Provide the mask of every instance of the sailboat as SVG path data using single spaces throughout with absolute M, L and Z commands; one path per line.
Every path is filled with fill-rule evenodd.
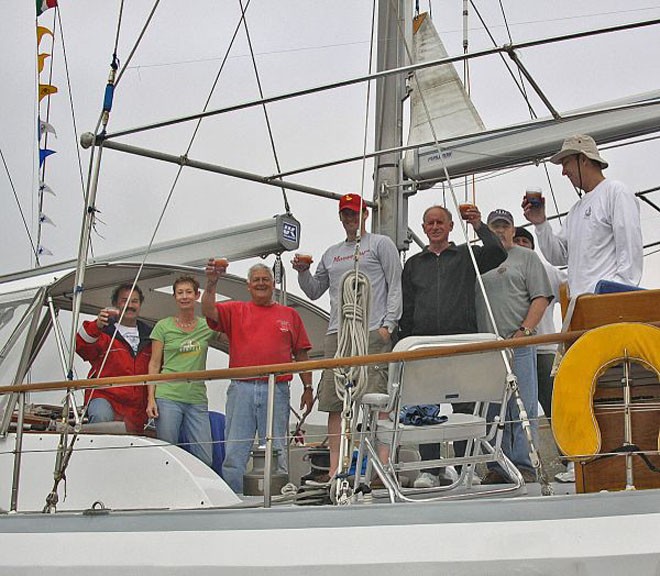
M 16 466 L 18 434 L 10 431 L 3 440 L 3 455 L 16 482 L 3 479 L 4 501 L 13 513 L 0 516 L 0 566 L 15 573 L 146 573 L 207 573 L 220 569 L 234 575 L 264 570 L 274 574 L 314 572 L 331 575 L 354 569 L 366 574 L 393 574 L 409 568 L 420 574 L 514 572 L 607 574 L 633 570 L 640 574 L 654 574 L 660 565 L 660 551 L 655 534 L 660 516 L 658 490 L 396 504 L 384 499 L 344 506 L 261 506 L 253 501 L 239 502 L 219 478 L 180 449 L 149 439 L 117 435 L 77 435 L 88 450 L 74 450 L 65 496 L 44 515 L 39 508 L 20 506 L 31 495 L 24 483 L 35 483 L 34 496 L 43 506 L 52 482 L 53 461 L 65 427 L 54 434 L 22 434 L 25 463 L 35 453 L 35 469 Z M 424 206 L 437 202 L 440 194 L 449 205 L 475 189 L 471 178 L 451 189 L 446 175 L 481 179 L 484 171 L 543 161 L 561 139 L 557 125 L 608 115 L 607 142 L 614 142 L 658 133 L 658 96 L 651 80 L 639 97 L 618 96 L 587 105 L 573 104 L 563 116 L 553 108 L 549 120 L 530 120 L 512 128 L 488 130 L 478 116 L 479 99 L 468 110 L 472 128 L 420 136 L 410 146 L 404 181 L 398 168 L 402 160 L 402 102 L 416 81 L 404 82 L 410 73 L 443 64 L 458 87 L 450 57 L 413 63 L 404 43 L 389 53 L 380 51 L 378 72 L 341 74 L 351 80 L 335 83 L 351 91 L 369 79 L 377 83 L 378 96 L 356 90 L 366 109 L 378 118 L 374 143 L 376 226 L 404 249 L 415 243 L 414 220 Z M 253 202 L 275 213 L 273 195 L 254 202 L 243 200 L 245 182 L 292 193 L 307 193 L 324 203 L 345 191 L 335 180 L 336 166 L 346 164 L 361 189 L 366 178 L 361 163 L 367 154 L 356 147 L 327 161 L 321 159 L 322 140 L 306 136 L 307 126 L 290 135 L 312 149 L 308 163 L 288 162 L 299 169 L 252 170 L 245 154 L 217 142 L 249 140 L 253 156 L 271 154 L 251 141 L 253 122 L 263 103 L 306 117 L 305 104 L 286 107 L 286 97 L 262 95 L 237 105 L 223 101 L 205 112 L 209 116 L 246 109 L 249 118 L 236 124 L 230 120 L 205 133 L 185 154 L 169 145 L 147 150 L 148 136 L 160 129 L 176 133 L 180 129 L 141 104 L 120 106 L 123 84 L 118 85 L 114 112 L 130 126 L 133 113 L 142 112 L 138 130 L 109 128 L 82 139 L 105 163 L 99 170 L 113 193 L 128 185 L 131 196 L 169 190 L 178 166 L 201 168 L 203 176 L 188 176 L 187 190 L 212 187 L 220 199 L 189 203 L 187 193 L 165 214 L 165 228 L 178 234 L 181 220 L 194 229 L 208 219 L 233 225 L 228 234 L 198 234 L 191 243 L 227 256 L 239 234 L 249 233 L 248 249 L 236 251 L 236 258 L 290 250 L 276 230 L 289 221 L 253 226 Z M 206 256 L 170 239 L 147 237 L 130 246 L 115 236 L 106 257 L 95 256 L 106 242 L 96 238 L 94 257 L 85 250 L 65 262 L 2 277 L 2 351 L 21 353 L 4 358 L 0 368 L 7 383 L 23 384 L 49 329 L 66 340 L 66 331 L 58 327 L 60 312 L 70 310 L 93 314 L 107 303 L 109 288 L 120 278 L 133 278 L 140 269 L 140 284 L 150 286 L 148 320 L 167 315 L 167 287 L 180 271 L 196 272 Z M 377 12 L 382 38 L 407 38 L 412 46 L 412 25 L 398 14 L 412 15 L 411 5 L 380 1 Z M 288 303 L 303 312 L 318 359 L 326 314 L 295 294 L 288 295 Z M 108 202 L 124 225 L 138 227 L 155 218 L 122 197 Z M 295 211 L 301 225 L 300 246 L 317 253 L 328 243 L 325 224 L 318 224 L 321 238 L 307 240 L 305 218 Z M 241 298 L 241 279 L 229 276 L 221 287 L 224 297 Z M 348 139 L 351 117 L 340 126 L 324 126 L 325 138 Z M 8 431 L 14 402 L 25 402 L 23 395 L 5 395 L 2 406 Z M 152 499 L 121 499 L 128 486 L 146 487 Z M 480 206 L 499 207 L 502 200 L 477 192 Z M 232 179 L 226 191 L 210 179 L 215 172 Z M 87 294 L 77 302 L 73 295 L 83 273 Z M 142 467 L 143 476 L 129 480 L 120 471 Z M 153 264 L 136 245 L 148 246 L 149 253 L 164 255 Z M 83 212 L 88 232 L 93 228 L 89 199 Z M 32 382 L 59 380 L 51 373 L 37 379 L 38 369 L 32 371 Z M 310 90 L 311 98 L 323 98 L 329 85 Z M 176 483 L 162 477 L 162 470 L 171 463 Z M 524 134 L 542 134 L 546 126 L 551 133 L 529 143 Z M 138 68 L 128 84 L 139 85 L 143 71 Z M 181 92 L 177 105 L 184 110 L 192 106 Z M 434 185 L 435 196 L 421 199 L 427 186 Z M 134 180 L 127 180 L 117 166 L 123 163 Z M 311 71 L 303 79 L 326 85 Z M 326 101 L 341 108 L 343 94 Z M 240 5 L 248 22 L 252 22 L 247 2 Z M 652 270 L 644 277 L 648 288 L 654 285 Z M 35 481 L 37 467 L 51 475 Z M 360 16 L 368 22 L 372 14 L 360 7 Z M 96 476 L 75 475 L 96 467 Z M 641 27 L 620 34 L 646 34 Z M 323 220 L 334 220 L 334 205 Z

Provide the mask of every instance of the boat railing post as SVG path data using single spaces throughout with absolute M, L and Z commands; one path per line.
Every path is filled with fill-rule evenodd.
M 264 498 L 264 508 L 271 508 L 271 486 L 273 459 L 273 439 L 274 417 L 275 385 L 275 375 L 271 373 L 268 380 L 268 393 L 266 443 L 265 457 L 264 476 L 264 486 L 263 490 Z
M 14 456 L 10 509 L 13 512 L 17 512 L 19 486 L 20 480 L 20 474 L 22 451 L 23 429 L 24 421 L 25 399 L 25 393 L 19 393 L 16 438 Z
M 622 380 L 623 387 L 624 407 L 624 438 L 623 445 L 628 448 L 633 445 L 632 432 L 631 404 L 632 398 L 631 387 L 630 362 L 627 350 L 625 351 L 624 372 Z M 626 490 L 635 490 L 633 468 L 633 454 L 627 450 L 625 454 Z

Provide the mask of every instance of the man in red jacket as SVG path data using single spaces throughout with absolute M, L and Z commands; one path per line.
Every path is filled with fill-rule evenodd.
M 150 327 L 138 319 L 141 305 L 144 299 L 143 293 L 137 285 L 131 290 L 133 284 L 121 284 L 113 290 L 111 301 L 113 308 L 106 308 L 100 311 L 96 320 L 85 321 L 79 330 L 76 339 L 76 352 L 81 358 L 92 363 L 88 378 L 124 376 L 148 373 L 148 366 L 151 355 Z M 123 421 L 129 433 L 139 433 L 143 431 L 146 420 L 146 386 L 123 386 L 85 391 L 85 400 L 89 422 L 94 423 L 113 421 Z M 119 323 L 119 312 L 125 309 L 123 317 Z

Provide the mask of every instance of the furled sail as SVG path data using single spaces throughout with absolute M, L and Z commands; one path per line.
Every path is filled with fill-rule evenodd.
M 438 141 L 468 134 L 482 132 L 485 127 L 476 109 L 471 101 L 452 63 L 418 70 L 411 82 L 411 112 L 408 145 L 424 144 L 434 140 L 433 130 Z M 424 13 L 415 18 L 413 28 L 413 62 L 422 62 L 446 58 L 448 55 L 431 19 Z M 407 175 L 414 162 L 414 153 L 409 151 L 404 158 L 404 171 Z M 434 125 L 432 132 L 430 122 Z

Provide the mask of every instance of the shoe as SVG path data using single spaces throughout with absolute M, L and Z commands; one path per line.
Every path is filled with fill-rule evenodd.
M 376 475 L 377 476 L 373 477 L 369 485 L 372 490 L 383 489 L 385 489 L 385 486 L 383 482 L 380 477 Z
M 421 472 L 413 484 L 414 488 L 422 488 L 427 489 L 437 487 L 441 485 L 439 477 L 430 473 L 426 472 Z
M 531 469 L 524 468 L 520 470 L 520 471 L 523 478 L 526 484 L 537 483 L 538 481 L 536 471 Z
M 330 484 L 331 480 L 328 474 L 323 474 L 314 478 L 305 479 L 303 483 L 304 485 L 313 486 L 326 486 Z
M 502 473 L 495 469 L 490 469 L 487 473 L 481 480 L 481 485 L 504 484 L 508 484 L 512 482 L 502 474 Z
M 569 463 L 565 472 L 556 473 L 555 478 L 558 482 L 565 483 L 575 483 L 575 468 L 573 462 L 569 462 Z

